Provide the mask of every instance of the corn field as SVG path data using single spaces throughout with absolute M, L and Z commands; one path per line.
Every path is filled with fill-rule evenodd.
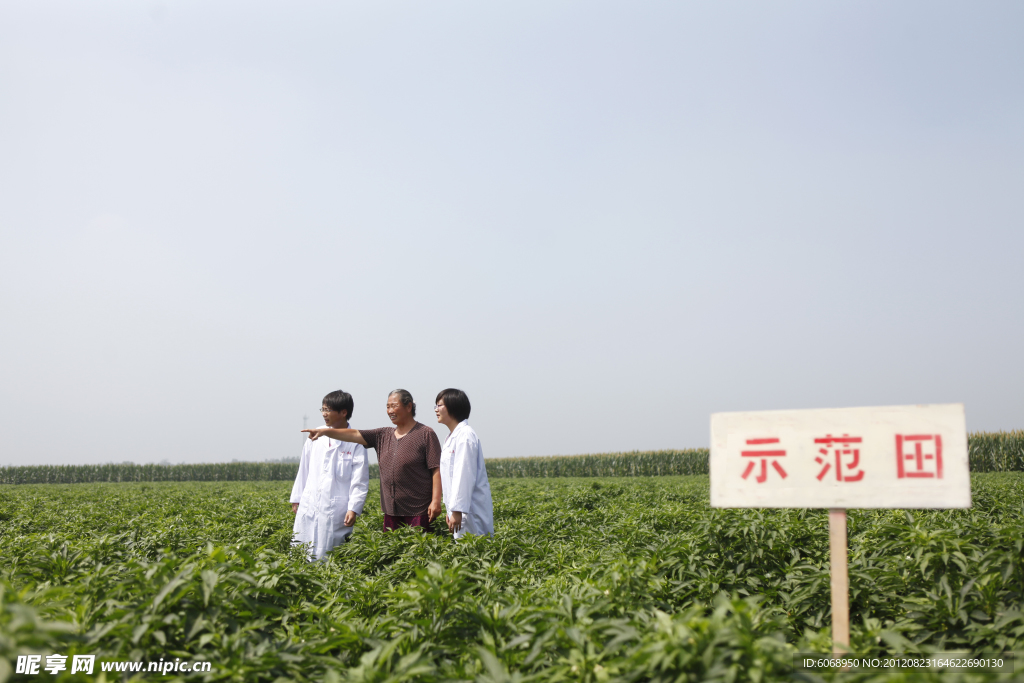
M 213 481 L 262 481 L 295 480 L 298 463 L 269 463 L 235 462 L 221 464 L 143 465 L 131 464 L 30 466 L 0 468 L 0 484 L 81 483 L 104 482 Z M 680 451 L 659 451 L 497 459 L 488 460 L 486 465 L 489 478 L 603 477 L 708 474 L 708 449 L 692 449 Z M 378 466 L 374 463 L 370 468 L 370 479 L 379 479 Z
M 1024 429 L 1015 431 L 987 432 L 980 432 L 969 435 L 968 442 L 970 468 L 972 472 L 991 472 L 1024 471 Z
M 599 477 L 688 475 L 708 474 L 709 449 L 689 449 L 685 450 L 672 450 L 563 456 L 492 459 L 485 462 L 489 478 Z
M 260 481 L 293 480 L 297 472 L 298 464 L 284 463 L 235 462 L 218 464 L 195 464 L 165 465 L 128 463 L 95 465 L 44 465 L 0 468 L 0 483 L 7 484 L 126 482 L 237 481 Z
M 217 464 L 143 465 L 129 463 L 96 465 L 53 465 L 0 467 L 0 484 L 15 484 L 121 482 L 226 481 L 294 481 L 298 463 L 234 462 Z M 614 477 L 657 476 L 708 474 L 708 448 L 580 455 L 489 459 L 486 464 L 489 478 Z M 974 433 L 967 437 L 971 472 L 1024 471 L 1024 429 L 1006 432 Z M 378 465 L 370 466 L 370 479 L 378 479 Z

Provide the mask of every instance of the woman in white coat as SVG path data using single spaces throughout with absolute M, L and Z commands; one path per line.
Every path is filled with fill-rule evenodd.
M 310 558 L 320 560 L 334 547 L 348 540 L 356 519 L 362 512 L 367 494 L 369 474 L 368 454 L 364 446 L 357 444 L 326 438 L 313 441 L 308 439 L 304 445 L 299 468 L 290 499 L 293 512 L 296 516 L 293 531 L 293 544 L 310 544 Z M 334 391 L 324 397 L 321 410 L 328 428 L 348 428 L 348 420 L 353 408 L 352 396 L 342 391 Z
M 438 394 L 435 403 L 435 411 L 438 421 L 449 429 L 450 433 L 442 448 L 440 463 L 443 501 L 446 509 L 448 527 L 453 533 L 456 541 L 466 533 L 477 535 L 492 535 L 494 531 L 492 499 L 480 441 L 472 427 L 468 423 L 471 407 L 468 397 L 463 391 L 456 389 L 445 389 Z

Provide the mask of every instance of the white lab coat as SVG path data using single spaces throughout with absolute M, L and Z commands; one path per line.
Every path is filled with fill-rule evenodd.
M 462 421 L 449 435 L 442 448 L 440 464 L 443 500 L 448 514 L 454 511 L 463 512 L 461 530 L 455 533 L 456 540 L 466 533 L 477 535 L 492 535 L 494 531 L 492 499 L 480 439 L 467 421 Z
M 293 530 L 293 544 L 311 544 L 310 554 L 312 558 L 320 559 L 335 546 L 345 541 L 347 536 L 352 533 L 352 527 L 344 527 L 344 520 L 348 509 L 361 515 L 368 491 L 369 467 L 367 450 L 362 445 L 321 437 L 315 441 L 307 440 L 304 445 L 298 471 L 289 502 L 298 504 Z

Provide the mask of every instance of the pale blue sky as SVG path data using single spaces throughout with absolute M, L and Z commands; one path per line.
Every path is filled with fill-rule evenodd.
M 448 385 L 465 389 L 473 401 L 473 422 L 489 457 L 707 446 L 710 412 L 963 401 L 970 431 L 1024 428 L 1024 4 L 1004 3 L 395 2 L 4 2 L 0 15 L 0 464 L 256 460 L 297 455 L 303 414 L 313 420 L 323 393 L 341 387 L 356 396 L 355 427 L 384 427 L 386 392 L 399 386 L 411 390 L 428 425 L 435 393 Z

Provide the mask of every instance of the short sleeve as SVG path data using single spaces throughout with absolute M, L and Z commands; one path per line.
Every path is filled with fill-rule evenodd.
M 425 457 L 427 469 L 432 470 L 440 467 L 441 446 L 436 433 L 433 429 L 426 427 L 426 457 Z
M 363 430 L 359 430 L 359 433 L 366 442 L 366 447 L 376 449 L 378 445 L 381 434 L 386 431 L 387 428 L 377 428 L 379 429 Z

